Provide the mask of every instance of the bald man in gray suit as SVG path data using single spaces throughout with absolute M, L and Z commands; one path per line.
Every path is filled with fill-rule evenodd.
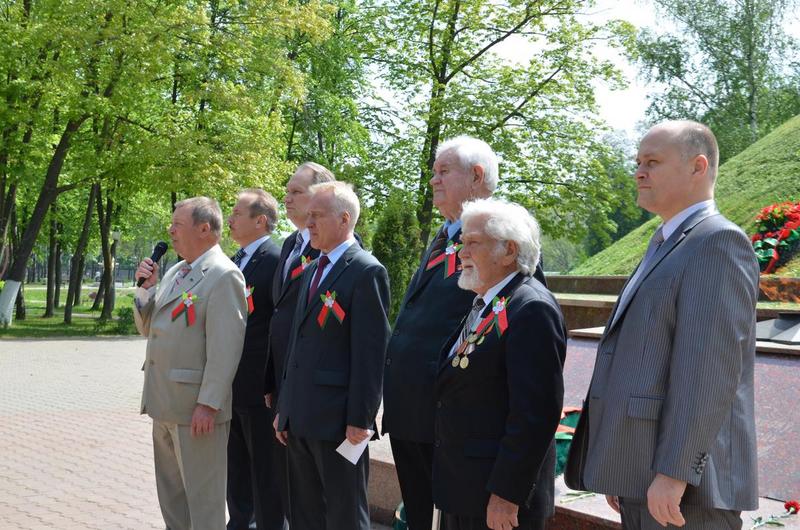
M 599 345 L 593 378 L 570 452 L 565 478 L 569 487 L 607 494 L 608 503 L 621 514 L 625 529 L 655 529 L 672 525 L 689 529 L 741 529 L 740 511 L 756 509 L 758 500 L 754 403 L 755 309 L 760 271 L 749 240 L 740 228 L 719 214 L 712 199 L 718 163 L 718 148 L 712 131 L 697 122 L 665 122 L 652 128 L 640 142 L 636 175 L 639 205 L 660 217 L 663 222 L 652 238 L 644 259 L 623 289 Z

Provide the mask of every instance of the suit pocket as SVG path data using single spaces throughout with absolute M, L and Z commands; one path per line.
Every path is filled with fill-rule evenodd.
M 496 458 L 500 445 L 498 440 L 472 439 L 464 441 L 464 456 L 478 458 Z
M 313 377 L 313 383 L 318 385 L 342 387 L 346 387 L 348 385 L 349 379 L 347 372 L 324 370 L 315 370 Z
M 631 396 L 628 401 L 628 406 L 627 413 L 629 417 L 648 420 L 659 420 L 660 414 L 663 402 L 663 398 L 658 396 Z
M 169 375 L 169 380 L 180 383 L 201 384 L 203 377 L 203 371 L 194 369 L 179 369 L 175 368 L 170 370 Z

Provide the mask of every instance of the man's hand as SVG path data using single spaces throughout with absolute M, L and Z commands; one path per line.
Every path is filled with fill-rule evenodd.
M 273 427 L 276 433 L 276 437 L 280 443 L 286 446 L 288 441 L 288 431 L 279 431 L 278 428 L 279 418 L 279 414 L 275 414 L 273 422 Z
M 271 408 L 272 408 L 272 394 L 270 393 L 264 395 L 264 399 L 266 407 Z
M 213 433 L 214 429 L 215 416 L 218 410 L 203 404 L 197 404 L 193 412 L 191 422 L 191 436 L 199 436 Z
M 518 517 L 518 505 L 501 498 L 494 494 L 491 494 L 487 507 L 487 526 L 492 530 L 511 530 L 519 526 Z
M 146 258 L 141 261 L 134 275 L 134 276 L 137 281 L 141 278 L 145 279 L 141 287 L 148 289 L 156 285 L 158 278 L 158 264 L 154 262 L 149 258 Z
M 621 513 L 619 502 L 619 497 L 617 496 L 606 495 L 605 497 L 608 504 L 615 512 L 620 513 Z
M 355 445 L 361 442 L 366 439 L 370 436 L 369 430 L 349 425 L 347 425 L 346 430 L 346 438 L 351 444 Z
M 679 505 L 686 488 L 687 483 L 662 474 L 658 473 L 648 489 L 647 494 L 648 510 L 653 517 L 661 526 L 665 527 L 669 524 L 679 527 L 685 526 L 685 520 L 681 513 Z

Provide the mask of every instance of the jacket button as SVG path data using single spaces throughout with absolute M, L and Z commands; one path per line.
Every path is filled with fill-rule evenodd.
M 441 442 L 438 440 L 436 440 L 434 444 L 435 447 L 437 448 L 441 446 Z
M 385 362 L 386 367 L 387 366 L 390 366 L 392 362 L 392 360 L 391 358 L 387 358 Z
M 437 408 L 442 408 L 442 403 L 441 401 L 437 401 L 437 405 L 436 403 Z
M 155 364 L 154 360 L 150 359 L 149 362 L 150 365 L 154 365 Z

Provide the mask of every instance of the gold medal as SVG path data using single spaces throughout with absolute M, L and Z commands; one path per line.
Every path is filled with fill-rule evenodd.
M 465 357 L 462 357 L 459 363 L 459 365 L 461 369 L 465 369 L 467 368 L 469 364 L 469 360 L 467 356 L 463 356 Z
M 482 335 L 478 341 L 477 340 L 477 345 L 481 345 L 484 341 L 485 339 L 485 335 Z
M 471 344 L 475 343 L 478 339 L 478 335 L 473 333 L 469 335 L 467 339 L 467 342 Z
M 459 355 L 455 355 L 452 360 L 452 363 L 451 363 L 454 368 L 459 366 Z

